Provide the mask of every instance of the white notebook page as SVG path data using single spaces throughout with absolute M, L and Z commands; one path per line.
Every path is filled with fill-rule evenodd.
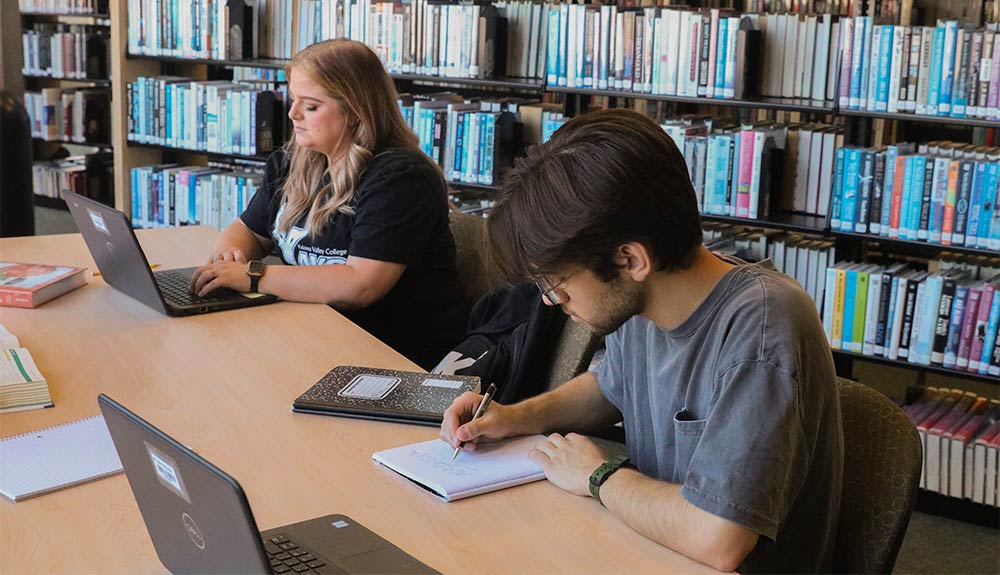
M 14 502 L 76 485 L 85 482 L 121 472 L 122 466 L 102 415 L 0 440 L 0 494 Z
M 498 443 L 480 443 L 475 451 L 462 451 L 456 459 L 452 459 L 454 448 L 438 439 L 377 452 L 372 456 L 375 461 L 428 488 L 447 501 L 458 499 L 543 479 L 544 474 L 540 467 L 529 458 L 528 453 L 544 436 L 537 435 L 517 438 Z

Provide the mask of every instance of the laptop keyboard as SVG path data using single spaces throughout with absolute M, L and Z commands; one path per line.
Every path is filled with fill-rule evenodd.
M 191 278 L 183 273 L 163 271 L 153 275 L 164 298 L 176 306 L 183 306 L 201 304 L 229 300 L 234 292 L 227 289 L 216 290 L 204 297 L 200 297 L 189 292 Z
M 305 547 L 290 539 L 284 533 L 264 539 L 264 545 L 273 573 L 281 575 L 344 573 L 340 569 L 328 564 Z

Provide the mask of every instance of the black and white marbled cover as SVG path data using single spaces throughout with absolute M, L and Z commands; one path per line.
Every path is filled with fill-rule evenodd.
M 374 419 L 404 421 L 427 424 L 440 424 L 443 412 L 456 397 L 467 391 L 479 391 L 480 383 L 478 377 L 443 375 L 356 366 L 337 366 L 293 402 L 293 411 Z M 359 394 L 359 389 L 381 392 L 368 397 Z M 376 381 L 387 382 L 383 385 L 362 386 L 365 381 Z

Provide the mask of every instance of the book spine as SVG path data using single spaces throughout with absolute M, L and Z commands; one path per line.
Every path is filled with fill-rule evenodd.
M 964 286 L 957 286 L 953 300 L 951 313 L 947 330 L 947 335 L 942 362 L 943 367 L 950 369 L 956 367 L 959 346 L 961 338 L 965 314 L 970 291 L 968 287 Z
M 946 278 L 943 283 L 939 302 L 936 311 L 933 315 L 935 322 L 931 347 L 930 360 L 931 365 L 943 365 L 946 345 L 948 341 L 948 334 L 951 323 L 951 314 L 956 291 L 956 281 L 952 278 Z M 927 310 L 933 312 L 935 310 Z

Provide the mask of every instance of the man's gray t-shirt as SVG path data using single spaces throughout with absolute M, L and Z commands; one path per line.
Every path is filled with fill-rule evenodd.
M 603 395 L 620 410 L 624 420 L 629 456 L 642 474 L 681 485 L 681 496 L 700 509 L 738 523 L 762 537 L 738 570 L 742 572 L 804 572 L 831 571 L 842 482 L 843 443 L 834 364 L 814 303 L 797 283 L 768 264 L 740 264 L 728 272 L 694 313 L 678 328 L 665 331 L 644 317 L 635 316 L 606 338 L 607 355 L 595 372 Z

